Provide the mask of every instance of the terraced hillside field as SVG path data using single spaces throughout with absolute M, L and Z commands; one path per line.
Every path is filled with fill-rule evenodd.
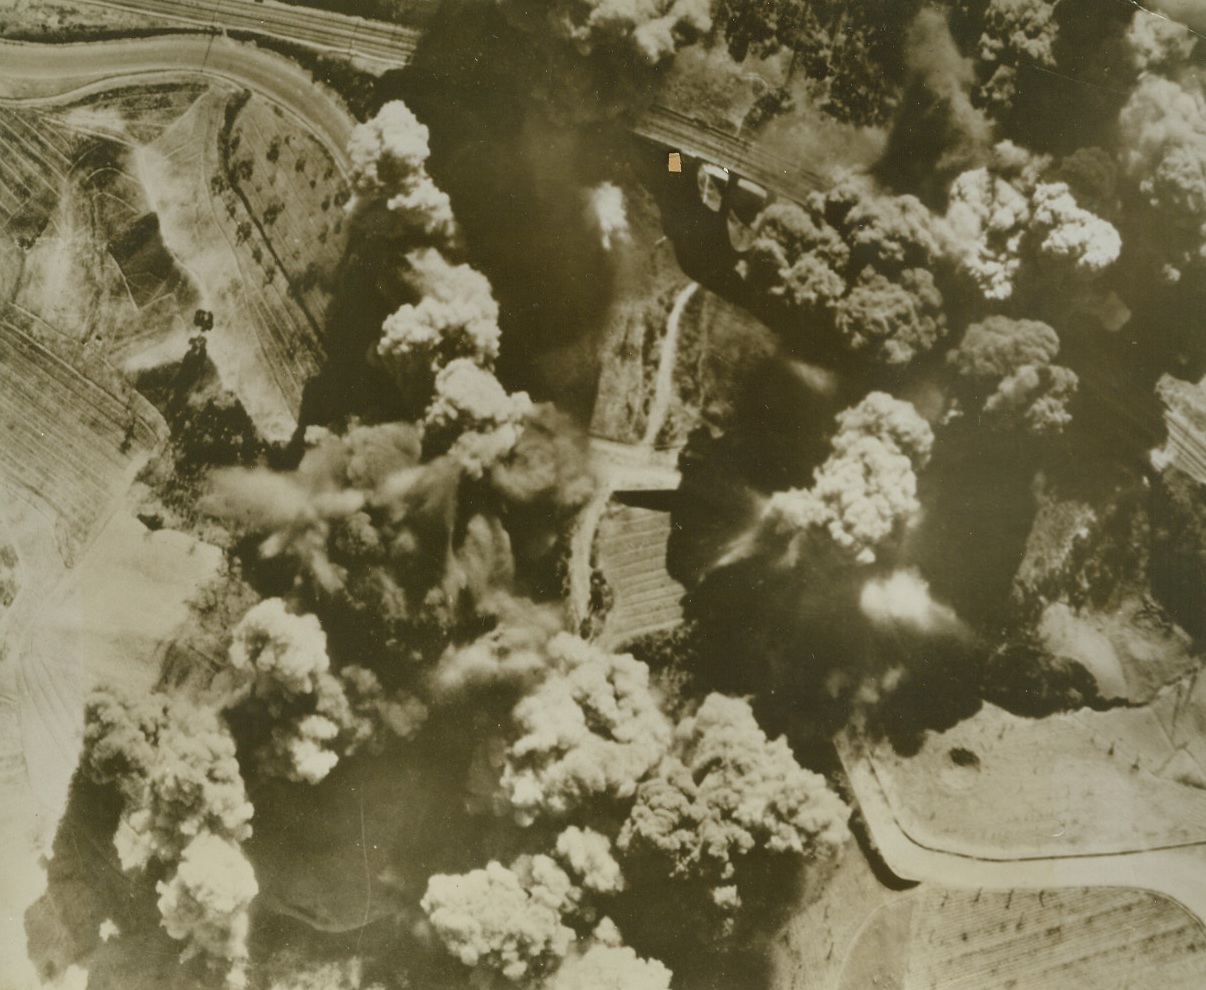
M 981 892 L 932 889 L 922 891 L 913 911 L 911 936 L 902 990 L 1005 990 L 1024 987 L 1028 990 L 1130 990 L 1141 987 L 1159 987 L 1163 990 L 1191 990 L 1206 983 L 1206 932 L 1199 921 L 1173 901 L 1151 893 L 1126 889 L 1094 888 L 1044 891 Z M 875 944 L 855 947 L 855 952 L 875 953 Z
M 35 112 L 0 106 L 0 144 L 6 151 L 0 158 L 0 227 L 6 236 L 27 242 L 44 227 L 57 202 L 62 185 L 70 169 L 80 142 L 78 136 L 64 130 L 39 126 L 39 115 Z
M 68 563 L 73 562 L 92 539 L 116 497 L 127 489 L 143 460 L 165 437 L 162 421 L 140 396 L 115 394 L 80 373 L 33 338 L 29 331 L 29 319 L 10 308 L 0 313 L 0 488 L 6 497 L 32 502 L 54 525 L 60 552 Z
M 301 119 L 267 108 L 263 131 L 247 129 L 242 141 L 260 155 L 258 180 L 240 193 L 224 187 L 221 139 L 233 86 L 180 80 L 93 94 L 73 105 L 0 106 L 0 566 L 0 809 L 0 986 L 41 985 L 22 965 L 30 950 L 24 914 L 46 880 L 38 860 L 59 819 L 78 758 L 85 696 L 99 682 L 143 692 L 156 682 L 169 643 L 191 614 L 189 602 L 215 577 L 223 555 L 191 535 L 164 528 L 151 532 L 135 514 L 151 496 L 134 481 L 168 438 L 164 418 L 130 383 L 156 380 L 150 368 L 170 376 L 199 333 L 223 387 L 234 393 L 270 440 L 292 435 L 303 387 L 322 359 L 318 333 L 332 272 L 342 252 L 342 212 L 334 197 L 344 176 Z M 285 209 L 269 222 L 271 196 L 289 200 L 298 216 Z
M 1136 990 L 1153 986 L 1168 990 L 1192 990 L 1206 982 L 1206 927 L 1174 900 L 1148 891 L 1109 887 L 1020 890 L 959 889 L 944 886 L 886 887 L 875 875 L 858 846 L 851 841 L 835 871 L 786 924 L 775 941 L 773 990 Z
M 619 648 L 639 637 L 673 628 L 681 623 L 683 615 L 681 600 L 685 589 L 666 572 L 666 546 L 671 524 L 669 513 L 613 503 L 600 522 L 597 537 L 597 555 L 598 567 L 613 596 L 612 606 L 606 617 L 601 636 L 602 643 L 611 648 Z
M 223 152 L 228 186 L 222 200 L 229 205 L 231 191 L 263 239 L 266 253 L 259 256 L 265 275 L 274 268 L 287 287 L 288 295 L 298 304 L 318 334 L 322 331 L 321 320 L 330 298 L 330 277 L 343 255 L 347 234 L 343 208 L 350 196 L 348 182 L 321 143 L 301 129 L 280 108 L 255 95 L 229 106 Z

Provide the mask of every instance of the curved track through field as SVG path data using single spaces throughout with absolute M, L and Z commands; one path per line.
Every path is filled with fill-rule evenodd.
M 336 96 L 314 82 L 298 65 L 277 54 L 220 36 L 214 37 L 193 34 L 73 44 L 48 44 L 0 41 L 0 102 L 17 106 L 67 104 L 109 90 L 186 79 L 218 79 L 252 91 L 275 104 L 314 133 L 337 163 L 346 170 L 348 163 L 346 145 L 355 121 Z

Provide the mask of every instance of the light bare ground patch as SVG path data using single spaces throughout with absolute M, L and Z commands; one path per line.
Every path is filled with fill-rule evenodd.
M 158 218 L 164 243 L 197 285 L 203 308 L 213 314 L 214 325 L 208 336 L 208 354 L 226 385 L 236 394 L 266 439 L 285 440 L 293 433 L 304 383 L 318 366 L 315 334 L 305 314 L 290 297 L 284 279 L 269 281 L 262 263 L 268 252 L 252 223 L 224 207 L 214 194 L 214 178 L 221 176 L 220 139 L 230 93 L 209 92 L 154 142 L 135 151 L 138 174 Z M 257 262 L 253 252 L 258 246 L 261 260 Z
M 88 339 L 94 305 L 100 292 L 99 257 L 94 249 L 88 194 L 75 183 L 66 179 L 62 182 L 58 205 L 50 222 L 27 251 L 20 285 L 14 305 L 27 312 L 37 314 L 46 324 L 59 330 L 65 338 L 80 342 Z
M 860 930 L 857 940 L 846 957 L 837 986 L 837 990 L 861 990 L 870 986 L 878 990 L 904 990 L 909 956 L 910 943 L 917 905 L 916 896 L 903 896 L 879 907 Z
M 138 693 L 149 691 L 158 679 L 161 655 L 171 634 L 188 619 L 187 603 L 199 586 L 212 579 L 221 563 L 220 551 L 181 533 L 166 530 L 153 533 L 123 511 L 112 517 L 100 538 L 79 565 L 62 573 L 54 589 L 13 618 L 17 627 L 10 632 L 10 662 L 18 663 L 22 722 L 30 779 L 40 799 L 49 805 L 65 792 L 78 755 L 84 697 L 93 686 L 104 684 Z
M 1117 697 L 1137 701 L 1149 700 L 1161 687 L 1200 667 L 1201 661 L 1189 634 L 1166 618 L 1143 597 L 1129 594 L 1116 608 L 1101 610 L 1091 608 L 1075 609 L 1062 602 L 1053 603 L 1044 610 L 1038 633 L 1052 653 L 1081 662 L 1093 674 L 1104 697 Z
M 92 94 L 67 107 L 50 109 L 44 113 L 47 117 L 61 121 L 62 125 L 77 133 L 89 134 L 131 145 L 145 144 L 154 140 L 189 108 L 207 89 L 206 83 L 173 82 L 105 91 Z
M 874 747 L 870 757 L 895 819 L 914 842 L 936 850 L 995 860 L 1125 852 L 1206 841 L 1206 778 L 1201 777 L 1205 693 L 1195 678 L 1166 690 L 1149 706 L 1100 712 L 1086 711 L 1034 720 L 1017 717 L 991 705 L 946 732 L 929 735 L 916 756 L 901 757 L 886 743 Z
M 878 880 L 858 844 L 851 838 L 832 873 L 827 875 L 818 895 L 809 899 L 782 929 L 774 942 L 772 987 L 776 990 L 835 990 L 839 987 L 889 989 L 892 983 L 876 984 L 873 979 L 901 970 L 907 958 L 908 925 L 881 923 L 881 918 L 910 914 L 915 892 L 889 889 Z M 865 958 L 867 944 L 874 948 L 870 958 Z
M 64 337 L 117 366 L 159 346 L 175 333 L 180 353 L 187 345 L 187 323 L 195 309 L 196 291 L 162 243 L 154 214 L 127 164 L 133 136 L 123 113 L 149 112 L 146 132 L 161 130 L 196 97 L 195 86 L 119 91 L 111 103 L 97 97 L 71 108 L 1 109 L 10 130 L 31 129 L 39 141 L 14 146 L 7 158 L 7 184 L 0 182 L 0 193 L 18 194 L 30 184 L 24 173 L 37 172 L 46 186 L 44 201 L 32 196 L 9 221 L 10 231 L 0 263 L 3 297 Z

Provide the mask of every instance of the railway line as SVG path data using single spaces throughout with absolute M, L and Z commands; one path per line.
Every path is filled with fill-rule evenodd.
M 634 134 L 727 169 L 732 173 L 759 183 L 767 189 L 787 198 L 801 201 L 811 193 L 827 189 L 828 183 L 822 175 L 801 161 L 795 161 L 754 145 L 740 136 L 709 124 L 705 121 L 660 105 L 652 108 L 636 121 L 632 129 Z
M 355 57 L 381 70 L 401 67 L 407 64 L 416 47 L 421 31 L 388 22 L 372 21 L 355 16 L 267 0 L 79 0 L 83 5 L 144 15 L 207 32 L 248 32 L 314 48 L 334 54 Z
M 418 28 L 271 0 L 79 0 L 82 5 L 138 15 L 208 34 L 242 32 L 269 37 L 329 53 L 351 57 L 374 71 L 402 68 L 410 62 L 423 32 Z M 642 115 L 632 128 L 634 134 L 715 164 L 790 199 L 800 200 L 826 186 L 824 177 L 804 163 L 755 146 L 738 135 L 659 104 Z M 411 9 L 420 17 L 435 6 L 429 0 L 412 0 Z

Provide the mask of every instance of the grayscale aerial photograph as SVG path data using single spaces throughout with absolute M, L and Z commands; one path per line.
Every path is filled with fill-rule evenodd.
M 1206 955 L 1206 0 L 0 0 L 0 990 L 1204 990 Z

